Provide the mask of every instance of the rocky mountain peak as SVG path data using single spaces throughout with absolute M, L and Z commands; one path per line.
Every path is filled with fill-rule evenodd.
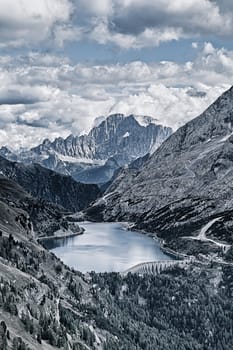
M 109 181 L 117 168 L 127 165 L 139 157 L 144 157 L 147 153 L 152 152 L 172 133 L 172 129 L 157 124 L 154 118 L 146 116 L 137 116 L 132 114 L 128 116 L 121 114 L 113 114 L 104 119 L 100 118 L 100 123 L 93 127 L 88 134 L 78 136 L 70 135 L 65 139 L 60 137 L 55 139 L 54 141 L 44 140 L 44 142 L 28 151 L 19 153 L 13 159 L 13 155 L 2 150 L 0 154 L 10 160 L 17 160 L 26 163 L 36 162 L 48 168 L 64 174 L 73 176 L 78 181 L 90 183 L 103 183 Z

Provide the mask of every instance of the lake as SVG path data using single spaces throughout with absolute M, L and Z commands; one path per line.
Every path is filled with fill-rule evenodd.
M 84 273 L 89 271 L 102 272 L 122 272 L 139 263 L 152 261 L 165 260 L 170 260 L 171 258 L 160 250 L 160 245 L 159 241 L 153 239 L 144 234 L 138 232 L 125 229 L 123 224 L 119 223 L 94 223 L 84 222 L 79 225 L 86 230 L 83 235 L 62 239 L 56 239 L 47 241 L 45 246 L 50 250 L 66 264 L 71 267 Z

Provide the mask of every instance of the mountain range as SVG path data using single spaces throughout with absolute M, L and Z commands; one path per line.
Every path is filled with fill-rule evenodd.
M 165 139 L 171 135 L 173 129 L 156 124 L 156 120 L 150 117 L 133 115 L 125 116 L 121 114 L 113 114 L 96 124 L 87 135 L 75 136 L 71 135 L 64 139 L 60 137 L 52 141 L 46 139 L 38 146 L 30 149 L 17 152 L 13 152 L 3 146 L 0 151 L 0 155 L 10 160 L 22 162 L 27 164 L 34 163 L 38 163 L 45 167 L 65 175 L 70 175 L 77 181 L 85 183 L 94 183 L 100 185 L 110 180 L 116 170 L 131 163 L 136 159 L 154 151 Z
M 200 241 L 197 237 L 201 229 L 211 221 L 206 234 L 213 238 L 229 244 L 233 244 L 233 87 L 221 96 L 205 111 L 199 116 L 180 128 L 173 134 L 154 152 L 140 169 L 123 169 L 103 195 L 102 199 L 98 199 L 94 206 L 88 209 L 86 213 L 89 219 L 112 221 L 116 220 L 133 222 L 136 228 L 156 233 L 159 237 L 164 238 L 171 247 L 191 251 L 194 245 L 199 245 Z M 183 238 L 191 235 L 193 239 Z M 217 248 L 217 245 L 212 244 L 213 248 Z
M 233 215 L 233 165 L 233 87 L 225 93 L 200 116 L 179 129 L 166 140 L 152 155 L 148 153 L 116 171 L 111 182 L 105 185 L 105 191 L 101 198 L 96 185 L 77 184 L 74 179 L 44 168 L 37 164 L 25 164 L 0 158 L 0 349 L 33 350 L 41 349 L 86 350 L 114 349 L 131 350 L 155 349 L 162 350 L 187 349 L 230 350 L 232 342 L 232 315 Z M 83 233 L 76 221 L 78 214 L 70 215 L 69 210 L 83 209 L 82 217 L 98 221 L 131 221 L 133 227 L 158 236 L 163 240 L 164 246 L 194 256 L 184 268 L 178 266 L 150 275 L 107 273 L 98 274 L 94 272 L 83 274 L 70 268 L 40 244 L 42 237 L 50 238 L 60 232 Z

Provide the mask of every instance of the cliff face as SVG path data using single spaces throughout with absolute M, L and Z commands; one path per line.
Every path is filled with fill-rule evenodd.
M 59 138 L 52 142 L 45 140 L 43 144 L 31 150 L 37 154 L 48 152 L 55 152 L 60 155 L 73 157 L 81 160 L 83 159 L 95 161 L 101 160 L 105 161 L 112 157 L 117 161 L 120 166 L 127 164 L 139 157 L 143 156 L 150 151 L 152 146 L 159 145 L 171 134 L 171 129 L 160 125 L 157 125 L 152 122 L 152 117 L 146 124 L 142 125 L 137 121 L 137 116 L 131 115 L 126 117 L 120 114 L 111 115 L 90 131 L 88 135 L 84 135 L 77 137 L 71 135 L 65 139 Z
M 107 118 L 89 132 L 89 134 L 76 137 L 71 135 L 65 139 L 59 138 L 52 142 L 48 140 L 44 140 L 42 144 L 28 151 L 23 151 L 18 154 L 14 154 L 5 147 L 0 150 L 0 154 L 4 157 L 10 160 L 18 160 L 27 163 L 38 163 L 48 168 L 63 174 L 70 175 L 78 181 L 86 183 L 94 183 L 101 184 L 110 180 L 116 170 L 122 166 L 127 165 L 139 157 L 142 157 L 149 152 L 155 150 L 172 132 L 171 128 L 164 127 L 160 125 L 156 125 L 154 119 L 147 117 L 140 117 L 132 115 L 126 117 L 121 114 L 114 114 Z

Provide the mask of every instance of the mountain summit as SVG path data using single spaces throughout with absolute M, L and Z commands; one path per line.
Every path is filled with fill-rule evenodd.
M 26 163 L 36 162 L 50 169 L 66 175 L 70 175 L 76 180 L 87 183 L 103 183 L 108 181 L 119 167 L 127 165 L 139 157 L 142 157 L 152 150 L 154 151 L 172 132 L 171 128 L 155 124 L 156 121 L 150 117 L 137 116 L 133 115 L 125 116 L 122 114 L 112 114 L 93 128 L 87 135 L 75 136 L 71 135 L 64 139 L 60 137 L 56 139 L 52 142 L 47 139 L 41 144 L 28 151 L 21 152 L 17 155 L 13 154 L 5 148 L 1 149 L 0 154 L 10 160 L 15 160 L 22 161 Z

